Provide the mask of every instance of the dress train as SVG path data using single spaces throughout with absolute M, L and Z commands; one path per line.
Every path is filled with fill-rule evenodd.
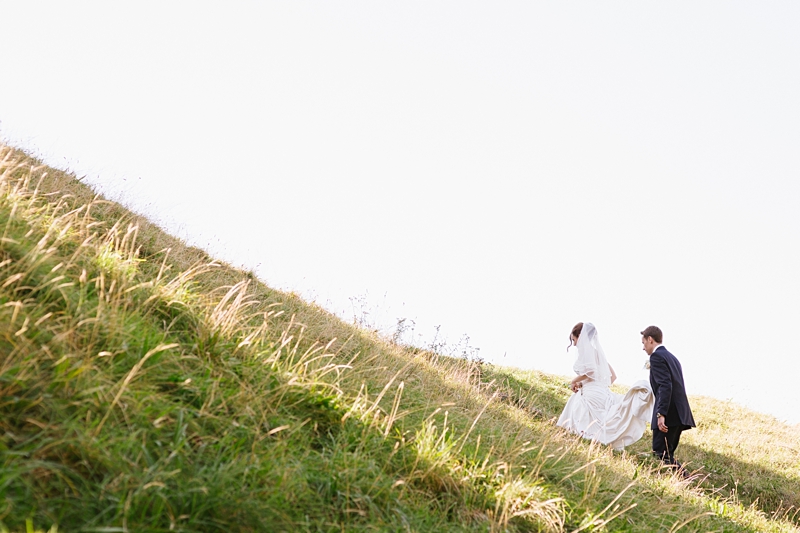
M 647 426 L 651 419 L 654 401 L 649 382 L 639 379 L 624 395 L 613 393 L 607 386 L 591 381 L 585 382 L 579 391 L 569 399 L 558 421 L 557 425 L 593 441 L 612 446 L 615 450 L 619 450 L 639 440 L 643 435 Z

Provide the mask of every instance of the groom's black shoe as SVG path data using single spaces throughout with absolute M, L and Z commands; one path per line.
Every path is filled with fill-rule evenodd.
M 692 476 L 690 474 L 679 461 L 675 460 L 673 467 L 678 475 L 682 477 L 684 479 L 688 479 Z
M 664 469 L 668 469 L 673 471 L 684 479 L 687 479 L 691 477 L 688 471 L 684 467 L 682 463 L 675 459 L 670 460 L 670 459 L 666 457 L 662 459 L 658 459 L 662 464 Z

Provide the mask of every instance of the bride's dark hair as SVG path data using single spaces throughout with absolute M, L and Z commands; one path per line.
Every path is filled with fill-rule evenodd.
M 583 326 L 583 322 L 579 322 L 572 328 L 569 340 L 570 341 L 566 351 L 570 350 L 569 349 L 572 345 L 572 336 L 579 337 L 582 331 Z

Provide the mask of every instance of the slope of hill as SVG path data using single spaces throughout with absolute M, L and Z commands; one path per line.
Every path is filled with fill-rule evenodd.
M 562 432 L 552 422 L 567 398 L 566 378 L 487 366 L 395 344 L 344 322 L 320 308 L 258 282 L 253 275 L 216 262 L 116 204 L 99 198 L 72 176 L 44 166 L 11 147 L 0 147 L 0 468 L 0 530 L 135 531 L 796 531 L 800 518 L 800 429 L 708 397 L 692 399 L 701 425 L 682 440 L 682 456 L 696 472 L 688 481 L 659 470 L 647 454 L 647 437 L 625 453 L 615 453 Z

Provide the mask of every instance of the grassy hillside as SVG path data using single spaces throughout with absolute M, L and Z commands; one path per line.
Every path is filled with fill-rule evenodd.
M 706 398 L 692 398 L 700 427 L 685 436 L 680 455 L 697 473 L 688 481 L 659 470 L 647 452 L 648 435 L 624 454 L 590 444 L 555 428 L 553 421 L 569 395 L 566 378 L 482 365 L 398 345 L 340 320 L 320 308 L 258 282 L 252 274 L 217 263 L 116 204 L 102 200 L 73 177 L 41 165 L 18 151 L 2 146 L 0 160 L 0 530 L 117 531 L 771 531 L 796 531 L 800 522 L 800 430 L 736 406 Z

